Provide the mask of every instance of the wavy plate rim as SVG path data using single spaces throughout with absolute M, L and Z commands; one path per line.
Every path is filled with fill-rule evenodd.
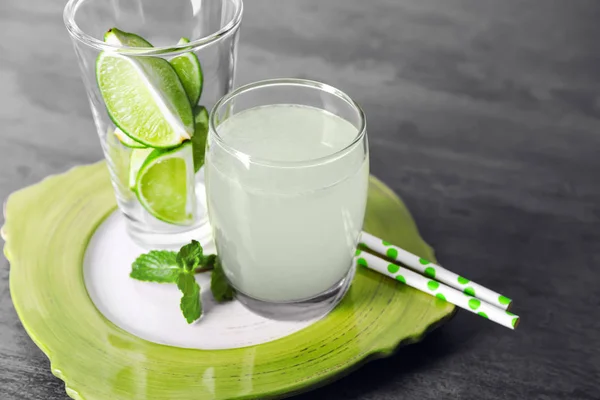
M 268 399 L 285 398 L 307 392 L 326 385 L 352 373 L 367 363 L 394 355 L 401 348 L 421 341 L 429 334 L 452 319 L 458 310 L 452 305 L 446 314 L 420 328 L 415 329 L 415 334 L 402 337 L 388 344 L 381 344 L 377 347 L 348 360 L 344 366 L 328 373 L 296 382 L 282 390 L 264 394 L 252 394 L 248 396 L 236 397 L 236 399 L 248 399 L 259 398 Z M 64 382 L 66 395 L 76 400 L 89 400 L 80 394 L 66 372 L 57 364 L 55 352 L 48 348 L 40 334 L 32 330 L 28 323 L 27 318 L 18 301 L 15 301 L 12 274 L 9 285 L 12 302 L 19 319 L 26 332 L 35 344 L 49 360 L 51 373 Z M 64 177 L 81 168 L 97 166 L 106 162 L 102 161 L 93 164 L 77 165 L 72 167 L 65 171 L 47 176 L 37 182 L 12 192 L 5 199 L 2 209 L 4 217 L 4 222 L 0 229 L 0 236 L 5 241 L 3 251 L 11 270 L 18 261 L 11 253 L 11 241 L 10 234 L 7 230 L 10 218 L 7 212 L 7 206 L 11 198 L 20 193 Z M 371 175 L 370 180 L 392 200 L 408 210 L 398 195 L 379 179 Z M 96 223 L 85 238 L 86 249 L 95 231 L 118 206 L 113 205 Z M 409 217 L 414 227 L 416 235 L 434 256 L 434 249 L 422 237 L 416 223 L 409 211 Z M 126 334 L 140 341 L 147 341 L 124 331 L 110 321 L 98 311 L 105 323 Z M 206 350 L 184 349 L 191 351 L 214 351 Z M 149 342 L 157 346 L 173 347 Z M 435 261 L 435 256 L 431 258 Z M 90 297 L 89 301 L 93 303 Z

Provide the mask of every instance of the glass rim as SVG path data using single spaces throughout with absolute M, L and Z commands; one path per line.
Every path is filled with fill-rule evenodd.
M 248 164 L 254 164 L 272 167 L 307 167 L 321 165 L 334 161 L 342 157 L 364 139 L 366 132 L 366 116 L 360 105 L 344 92 L 330 85 L 320 82 L 312 80 L 296 78 L 277 78 L 258 81 L 244 85 L 229 93 L 223 97 L 216 103 L 211 112 L 209 118 L 209 131 L 213 134 L 219 145 L 232 155 Z M 240 95 L 257 89 L 261 89 L 275 86 L 294 86 L 319 90 L 336 96 L 347 103 L 359 117 L 359 125 L 357 134 L 352 141 L 341 149 L 324 156 L 297 161 L 275 160 L 265 158 L 255 157 L 238 150 L 227 142 L 218 132 L 215 119 L 216 119 L 217 110 Z
M 71 37 L 88 46 L 101 51 L 114 51 L 118 50 L 122 54 L 133 54 L 137 56 L 152 55 L 166 55 L 172 53 L 178 53 L 184 51 L 189 51 L 209 44 L 217 41 L 236 31 L 241 22 L 243 11 L 243 0 L 229 0 L 235 5 L 235 11 L 233 17 L 219 30 L 208 35 L 194 40 L 187 43 L 155 47 L 150 48 L 144 47 L 131 47 L 109 44 L 85 32 L 80 28 L 75 20 L 75 15 L 78 9 L 84 2 L 90 0 L 69 0 L 65 6 L 63 13 L 63 17 L 64 23 Z

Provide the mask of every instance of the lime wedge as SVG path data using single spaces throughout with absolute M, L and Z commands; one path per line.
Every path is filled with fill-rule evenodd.
M 140 169 L 148 157 L 155 149 L 149 148 L 144 149 L 133 149 L 130 156 L 129 163 L 129 189 L 136 191 L 137 176 Z
M 122 31 L 116 28 L 111 28 L 105 33 L 104 37 L 104 41 L 109 44 L 121 46 L 132 47 L 154 47 L 150 43 L 143 38 L 135 34 Z
M 197 106 L 194 110 L 195 128 L 195 132 L 191 139 L 193 150 L 194 171 L 197 172 L 204 165 L 206 143 L 208 132 L 208 126 L 209 114 L 205 107 L 201 106 Z
M 158 219 L 171 224 L 187 225 L 193 222 L 195 201 L 194 182 L 194 172 L 191 142 L 186 142 L 178 148 L 166 151 L 162 150 L 153 150 L 145 160 L 137 175 L 135 190 L 138 199 L 144 208 L 152 215 Z
M 134 140 L 128 136 L 118 128 L 115 128 L 114 133 L 114 134 L 120 142 L 123 145 L 127 147 L 132 148 L 143 149 L 148 147 Z
M 184 88 L 190 102 L 192 106 L 196 105 L 200 98 L 203 82 L 203 74 L 199 60 L 193 52 L 188 52 L 169 60 L 175 70 Z M 190 43 L 189 39 L 185 38 L 181 38 L 177 45 Z
M 194 128 L 192 110 L 184 89 L 173 67 L 163 58 L 144 56 L 145 57 L 123 56 L 116 52 L 103 51 L 98 57 L 96 64 L 96 78 L 109 115 L 117 127 L 131 138 L 149 147 L 160 148 L 169 148 L 174 147 L 191 138 Z M 113 29 L 105 35 L 107 43 L 141 43 L 139 37 Z

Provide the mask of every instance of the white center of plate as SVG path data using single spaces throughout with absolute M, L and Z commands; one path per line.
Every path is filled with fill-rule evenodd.
M 194 324 L 188 325 L 180 312 L 179 303 L 181 295 L 175 284 L 163 284 L 137 281 L 129 277 L 132 262 L 141 254 L 147 251 L 135 244 L 127 234 L 124 216 L 118 211 L 114 211 L 98 228 L 91 239 L 84 258 L 84 278 L 87 290 L 97 309 L 109 320 L 122 329 L 136 336 L 152 342 L 179 347 L 201 349 L 226 349 L 243 347 L 260 344 L 281 338 L 294 333 L 314 323 L 317 319 L 297 322 L 271 320 L 257 315 L 248 310 L 236 301 L 220 304 L 215 302 L 210 292 L 210 273 L 196 274 L 196 279 L 202 288 L 201 295 L 203 307 L 203 317 Z M 205 254 L 215 253 L 214 245 L 205 246 Z

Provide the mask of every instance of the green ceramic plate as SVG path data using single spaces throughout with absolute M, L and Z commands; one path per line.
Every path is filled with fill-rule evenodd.
M 68 395 L 75 399 L 98 400 L 141 399 L 242 399 L 283 397 L 322 385 L 349 372 L 366 360 L 389 355 L 400 345 L 416 342 L 426 333 L 453 315 L 454 306 L 365 269 L 358 270 L 351 288 L 340 305 L 325 318 L 294 334 L 265 344 L 230 350 L 193 350 L 154 344 L 123 331 L 107 320 L 92 303 L 84 285 L 82 263 L 87 244 L 96 228 L 116 206 L 105 163 L 79 167 L 12 194 L 6 204 L 3 232 L 6 241 L 5 254 L 11 263 L 10 288 L 15 308 L 28 334 L 50 359 L 52 372 L 65 382 Z M 422 240 L 408 211 L 400 200 L 380 181 L 371 177 L 365 229 L 427 259 L 434 260 L 432 249 Z

